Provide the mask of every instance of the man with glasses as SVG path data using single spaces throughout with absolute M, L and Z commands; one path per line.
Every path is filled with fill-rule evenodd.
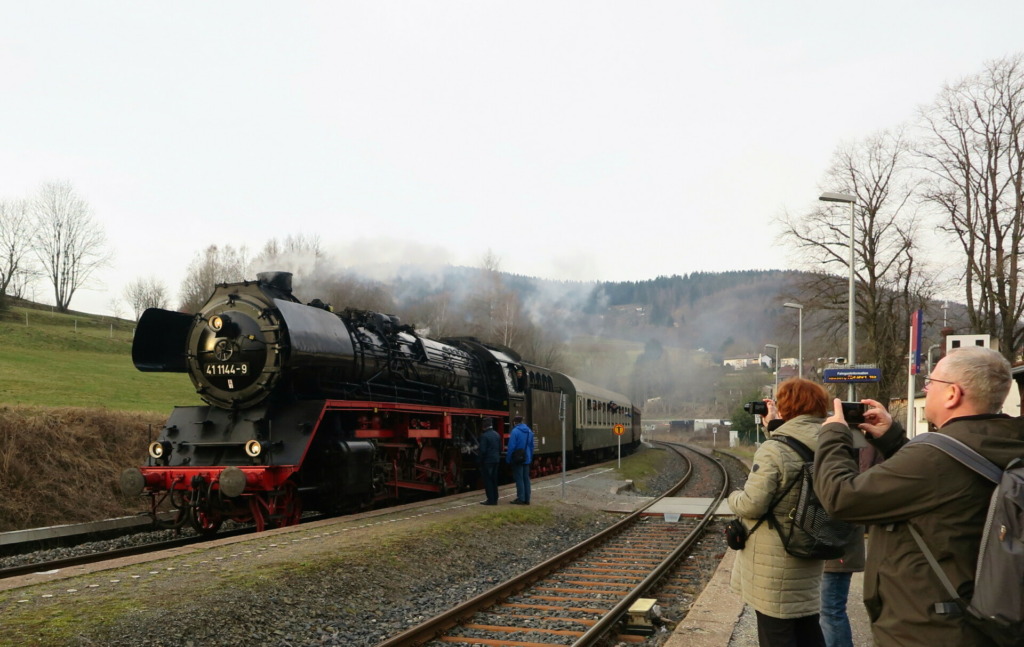
M 993 644 L 968 623 L 949 598 L 908 529 L 910 523 L 919 531 L 961 597 L 971 599 L 977 556 L 993 484 L 932 445 L 908 442 L 903 429 L 877 401 L 866 399 L 865 421 L 852 430 L 847 426 L 838 398 L 833 413 L 822 426 L 815 461 L 815 490 L 828 512 L 836 518 L 869 526 L 868 546 L 864 577 L 864 597 L 876 645 L 968 646 Z M 1012 384 L 1010 363 L 998 353 L 978 346 L 953 350 L 939 362 L 926 382 L 925 417 L 936 433 L 951 435 L 1003 468 L 1013 459 L 1024 456 L 1024 420 L 999 413 Z M 853 456 L 851 434 L 863 433 L 885 460 L 861 473 Z

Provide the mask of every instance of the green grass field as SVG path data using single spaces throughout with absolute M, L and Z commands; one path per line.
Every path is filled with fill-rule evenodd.
M 0 316 L 0 403 L 13 405 L 102 407 L 115 410 L 169 413 L 175 405 L 201 404 L 186 374 L 142 373 L 131 362 L 131 343 L 134 326 L 132 322 L 94 315 L 64 314 L 15 307 Z

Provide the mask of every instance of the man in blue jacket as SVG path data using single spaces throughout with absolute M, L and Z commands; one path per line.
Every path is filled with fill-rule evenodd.
M 516 485 L 517 497 L 511 504 L 529 505 L 531 496 L 530 477 L 530 465 L 532 461 L 534 442 L 534 433 L 523 421 L 523 416 L 515 416 L 513 420 L 514 426 L 511 432 L 507 448 L 506 461 L 510 464 L 514 480 Z

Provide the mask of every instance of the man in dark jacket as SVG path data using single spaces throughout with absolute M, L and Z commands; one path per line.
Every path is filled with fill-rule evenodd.
M 877 401 L 863 400 L 870 407 L 860 428 L 886 460 L 860 474 L 849 450 L 854 432 L 846 424 L 837 398 L 833 415 L 822 428 L 816 455 L 815 489 L 824 506 L 833 517 L 870 526 L 864 580 L 864 596 L 876 646 L 986 646 L 992 643 L 957 614 L 946 593 L 907 528 L 910 523 L 919 531 L 959 594 L 968 601 L 972 596 L 976 560 L 993 484 L 931 445 L 915 443 L 903 448 L 907 440 L 903 430 Z M 939 433 L 955 437 L 1003 469 L 1011 460 L 1024 455 L 1024 420 L 998 413 L 1012 384 L 1010 365 L 999 353 L 978 346 L 954 350 L 940 361 L 925 382 L 925 417 Z
M 534 433 L 523 421 L 522 416 L 515 416 L 513 420 L 515 425 L 511 431 L 507 448 L 506 460 L 510 464 L 517 491 L 517 497 L 511 504 L 529 505 L 531 497 L 530 466 L 532 460 L 534 441 Z
M 493 422 L 491 418 L 485 418 L 483 424 L 484 430 L 480 437 L 478 455 L 479 465 L 483 482 L 486 498 L 482 505 L 497 505 L 498 499 L 498 469 L 500 462 L 500 437 L 493 427 Z

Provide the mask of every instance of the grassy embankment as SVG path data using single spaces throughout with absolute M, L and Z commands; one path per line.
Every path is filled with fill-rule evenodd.
M 34 309 L 15 308 L 0 315 L 0 492 L 0 531 L 85 520 L 139 511 L 141 500 L 123 501 L 117 487 L 119 473 L 127 466 L 142 464 L 151 431 L 161 425 L 175 405 L 199 403 L 189 379 L 185 374 L 141 373 L 134 368 L 131 357 L 132 322 L 81 314 L 69 315 Z
M 40 310 L 15 308 L 0 315 L 0 404 L 12 405 L 93 407 L 124 411 L 144 411 L 167 414 L 173 406 L 200 402 L 186 374 L 142 373 L 135 369 L 131 360 L 132 322 L 99 316 L 63 314 Z

